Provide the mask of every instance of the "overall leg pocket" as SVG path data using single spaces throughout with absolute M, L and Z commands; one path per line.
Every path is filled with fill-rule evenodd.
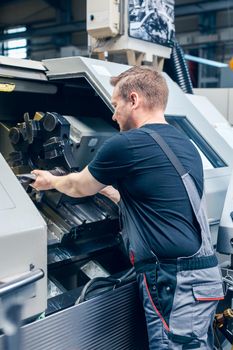
M 210 345 L 210 335 L 209 330 L 211 329 L 214 313 L 215 312 L 218 300 L 223 299 L 223 291 L 222 284 L 219 278 L 215 278 L 215 270 L 211 271 L 203 270 L 185 270 L 177 273 L 177 284 L 173 302 L 173 307 L 170 315 L 169 324 L 170 332 L 169 337 L 173 343 L 183 343 L 183 349 L 198 348 L 208 350 L 212 349 Z M 208 279 L 213 281 L 205 281 Z
M 196 284 L 192 285 L 193 296 L 195 301 L 193 309 L 192 317 L 193 329 L 193 333 L 199 336 L 207 333 L 209 328 L 211 325 L 218 302 L 220 300 L 224 299 L 223 287 L 221 282 L 213 282 L 209 283 Z

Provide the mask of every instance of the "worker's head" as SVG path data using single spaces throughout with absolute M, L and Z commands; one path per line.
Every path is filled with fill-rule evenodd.
M 135 122 L 137 118 L 146 113 L 160 112 L 163 114 L 167 105 L 168 93 L 168 88 L 165 80 L 161 73 L 155 70 L 149 68 L 135 66 L 115 77 L 111 78 L 110 82 L 114 87 L 112 98 L 112 104 L 115 108 L 115 112 L 112 119 L 119 124 L 121 130 L 127 130 L 136 127 Z

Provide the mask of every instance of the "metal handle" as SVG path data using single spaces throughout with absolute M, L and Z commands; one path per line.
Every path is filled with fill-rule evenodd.
M 44 277 L 44 272 L 42 269 L 38 269 L 36 270 L 30 271 L 17 276 L 17 277 L 8 282 L 4 282 L 4 280 L 0 281 L 0 297 L 1 297 L 8 293 L 12 292 L 17 289 L 23 287 L 24 287 L 39 280 Z

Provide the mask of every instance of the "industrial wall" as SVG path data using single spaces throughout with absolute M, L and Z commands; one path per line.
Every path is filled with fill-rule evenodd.
M 2 0 L 0 3 L 0 54 L 7 56 L 12 49 L 9 44 L 9 39 L 25 38 L 27 41 L 27 58 L 38 60 L 48 58 L 64 56 L 81 55 L 87 56 L 91 54 L 88 50 L 88 38 L 86 30 L 86 0 Z M 186 53 L 200 57 L 227 63 L 232 58 L 233 46 L 233 0 L 213 0 L 209 1 L 205 0 L 175 0 L 175 21 L 176 37 Z M 216 69 L 202 66 L 191 63 L 190 68 L 194 77 L 193 82 L 195 87 L 215 87 L 219 86 L 221 72 Z M 9 28 L 17 26 L 26 26 L 27 29 L 24 35 L 17 33 L 8 33 Z M 138 4 L 138 0 L 135 0 L 135 4 Z M 142 4 L 147 2 L 140 1 Z

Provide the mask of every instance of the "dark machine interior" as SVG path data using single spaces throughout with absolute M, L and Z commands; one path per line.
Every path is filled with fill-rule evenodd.
M 111 120 L 112 113 L 100 97 L 84 77 L 78 78 L 70 78 L 62 81 L 58 81 L 51 83 L 44 82 L 32 83 L 26 80 L 24 81 L 20 80 L 19 90 L 17 89 L 18 81 L 17 79 L 14 80 L 16 87 L 15 91 L 11 93 L 0 94 L 1 112 L 1 121 L 14 121 L 19 122 L 23 120 L 24 113 L 27 112 L 33 116 L 36 111 L 53 111 L 63 115 L 95 117 L 102 118 L 114 126 L 114 124 Z

